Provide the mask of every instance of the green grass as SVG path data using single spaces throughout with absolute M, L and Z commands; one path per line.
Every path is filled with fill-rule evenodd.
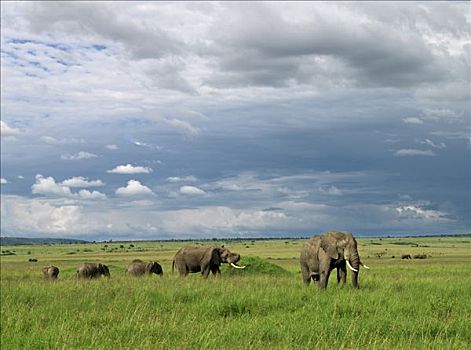
M 143 251 L 107 253 L 101 250 L 103 244 L 7 247 L 1 249 L 16 250 L 16 255 L 1 257 L 1 349 L 218 349 L 228 347 L 239 349 L 386 349 L 465 349 L 471 344 L 471 307 L 469 301 L 471 286 L 471 245 L 469 237 L 403 239 L 415 245 L 397 244 L 399 239 L 374 239 L 372 245 L 370 239 L 359 240 L 359 248 L 362 259 L 372 270 L 360 272 L 360 289 L 354 291 L 349 280 L 343 289 L 331 278 L 327 290 L 322 291 L 302 286 L 297 258 L 303 241 L 266 241 L 225 243 L 228 248 L 242 254 L 241 264 L 247 264 L 246 270 L 223 270 L 221 279 L 209 278 L 205 281 L 197 273 L 184 279 L 171 274 L 170 266 L 173 255 L 181 244 L 176 242 L 162 243 L 136 243 Z M 164 277 L 128 278 L 124 273 L 126 265 L 135 258 L 160 261 L 164 269 Z M 109 264 L 112 278 L 93 281 L 77 281 L 74 276 L 76 268 L 82 261 L 99 261 Z M 48 282 L 41 279 L 41 266 L 51 262 L 62 268 L 57 282 Z M 400 253 L 432 255 L 426 260 L 400 260 Z M 29 257 L 38 258 L 38 263 L 27 262 Z M 81 250 L 72 256 L 66 253 L 77 249 Z M 375 253 L 388 252 L 378 258 Z

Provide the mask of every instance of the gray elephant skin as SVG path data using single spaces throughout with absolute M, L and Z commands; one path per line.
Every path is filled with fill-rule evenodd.
M 163 276 L 163 270 L 161 266 L 158 262 L 151 261 L 146 263 L 144 262 L 134 262 L 129 265 L 127 271 L 128 275 L 135 276 L 139 276 L 155 274 L 158 275 Z
M 42 271 L 43 273 L 43 277 L 46 279 L 50 280 L 54 280 L 58 278 L 59 272 L 59 268 L 55 266 L 51 265 L 49 266 L 45 266 Z
M 110 274 L 109 269 L 106 265 L 99 263 L 84 263 L 78 268 L 77 273 L 77 277 L 83 279 L 91 279 L 100 278 L 101 276 L 110 277 Z
M 351 233 L 332 231 L 313 237 L 306 242 L 301 251 L 300 260 L 302 279 L 307 287 L 312 279 L 319 288 L 326 289 L 331 271 L 335 268 L 337 269 L 337 282 L 345 285 L 347 273 L 347 266 L 352 272 L 352 282 L 354 287 L 358 289 L 358 276 L 360 265 L 367 267 L 361 263 L 357 247 L 357 242 Z
M 235 264 L 240 260 L 240 254 L 234 253 L 223 247 L 182 247 L 176 254 L 172 263 L 172 273 L 176 267 L 181 277 L 182 276 L 186 276 L 190 273 L 195 273 L 200 272 L 204 278 L 208 278 L 210 271 L 216 276 L 220 276 L 220 270 L 219 268 L 222 263 L 227 263 L 236 268 L 244 268 L 244 266 L 239 266 Z

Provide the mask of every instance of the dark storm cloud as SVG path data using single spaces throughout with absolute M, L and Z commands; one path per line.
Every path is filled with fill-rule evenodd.
M 438 81 L 448 78 L 445 65 L 427 43 L 421 30 L 405 18 L 389 25 L 383 23 L 371 15 L 362 21 L 357 20 L 355 11 L 349 11 L 341 5 L 332 6 L 333 10 L 339 6 L 344 12 L 342 16 L 331 16 L 325 8 L 326 4 L 313 3 L 305 6 L 312 16 L 308 21 L 301 21 L 283 16 L 283 5 L 278 6 L 277 10 L 265 3 L 242 4 L 228 4 L 223 21 L 218 21 L 213 25 L 219 29 L 212 31 L 215 46 L 212 48 L 219 59 L 220 72 L 210 82 L 216 85 L 261 85 L 272 86 L 287 85 L 291 79 L 299 83 L 323 69 L 324 64 L 331 64 L 347 78 L 362 86 L 413 86 L 428 82 Z M 427 10 L 423 10 L 421 15 L 428 16 L 429 12 L 435 15 L 440 9 L 431 5 Z M 456 18 L 463 22 L 465 16 L 455 13 Z M 311 73 L 302 67 L 307 65 L 311 66 Z M 324 58 L 316 62 L 315 57 Z M 410 12 L 416 12 L 412 5 Z M 402 8 L 406 13 L 409 8 Z
M 125 4 L 119 3 L 97 3 L 80 2 L 76 3 L 62 2 L 36 2 L 28 9 L 28 19 L 33 31 L 62 31 L 73 34 L 80 33 L 99 36 L 104 39 L 118 42 L 126 46 L 135 59 L 158 58 L 171 54 L 181 52 L 178 40 L 172 37 L 157 25 L 151 27 L 143 25 L 138 19 L 130 18 L 120 11 L 126 12 Z

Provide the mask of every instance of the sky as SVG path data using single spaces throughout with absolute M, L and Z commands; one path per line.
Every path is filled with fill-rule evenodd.
M 178 239 L 307 236 L 329 230 L 345 230 L 361 236 L 471 233 L 471 69 L 471 8 L 467 2 L 44 2 L 1 2 L 1 236 L 82 238 L 87 240 L 120 239 Z

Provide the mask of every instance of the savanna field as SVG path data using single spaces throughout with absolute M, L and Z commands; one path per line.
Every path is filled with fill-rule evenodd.
M 2 246 L 1 269 L 1 349 L 311 349 L 469 349 L 471 345 L 471 236 L 457 237 L 381 238 L 358 238 L 360 257 L 372 269 L 360 271 L 358 291 L 352 288 L 348 275 L 346 287 L 337 286 L 334 272 L 325 291 L 304 287 L 300 278 L 299 253 L 304 240 L 294 240 L 192 242 L 193 245 L 223 244 L 232 251 L 242 254 L 240 265 L 247 265 L 245 270 L 235 270 L 223 265 L 221 278 L 202 279 L 198 273 L 181 278 L 171 272 L 171 263 L 176 250 L 189 242 L 136 242 L 14 246 Z M 125 275 L 126 267 L 134 259 L 160 261 L 165 275 L 135 278 Z M 81 262 L 103 262 L 110 268 L 111 278 L 79 282 L 74 274 Z M 60 268 L 59 280 L 53 282 L 42 280 L 42 267 L 52 263 Z M 401 254 L 427 254 L 427 259 L 401 260 Z

